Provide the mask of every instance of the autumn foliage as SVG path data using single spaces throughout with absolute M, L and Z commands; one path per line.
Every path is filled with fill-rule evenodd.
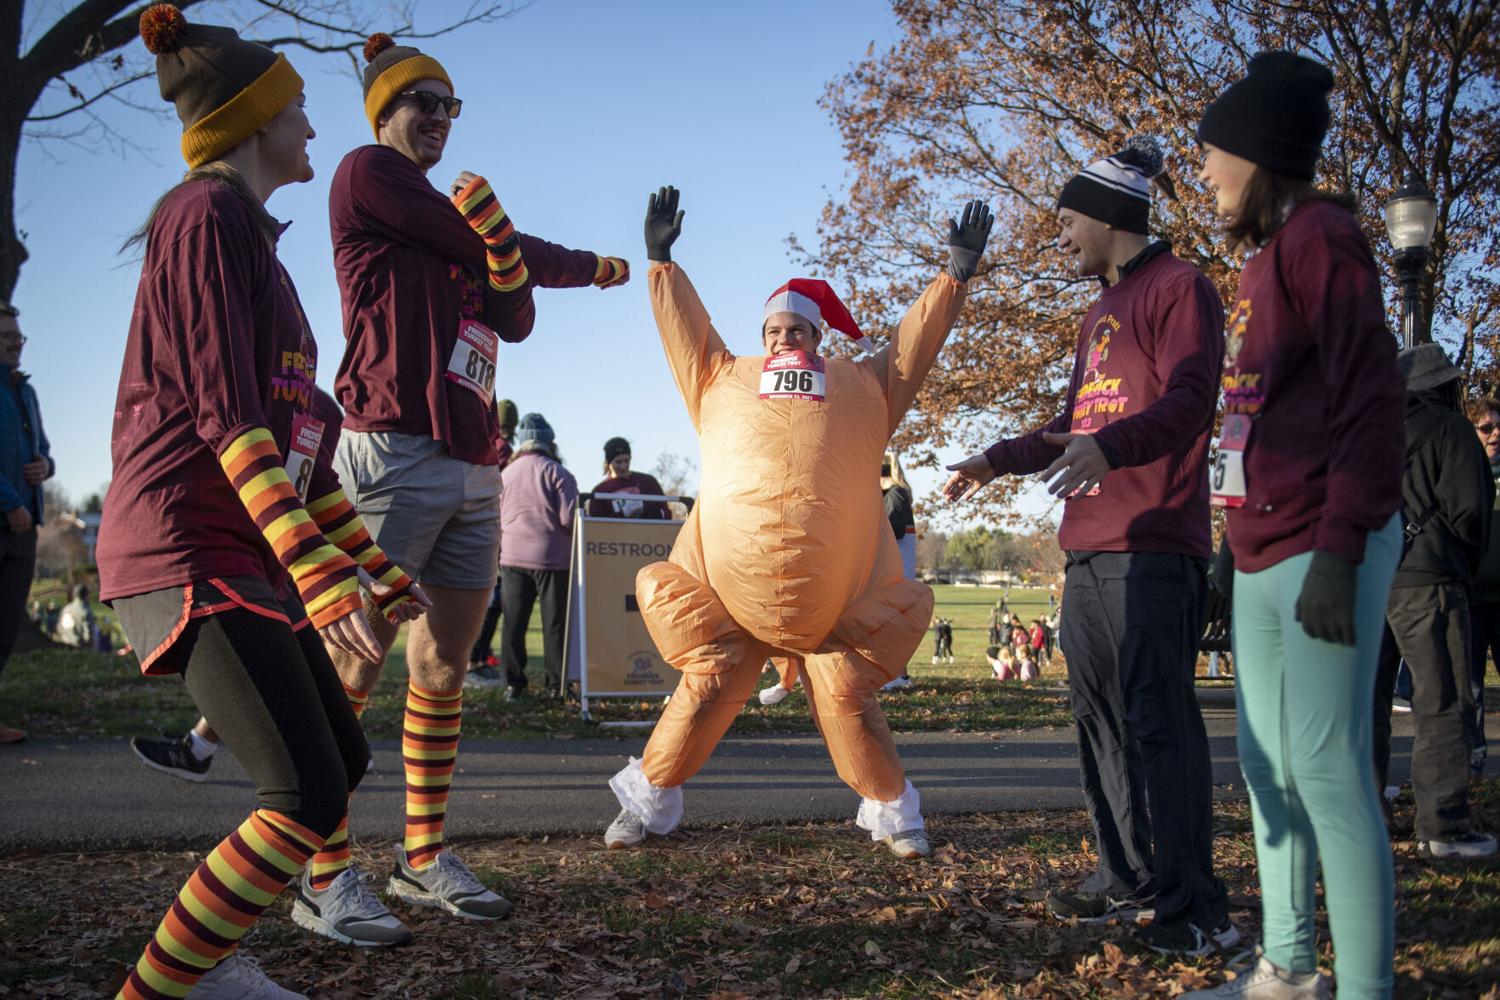
M 1194 129 L 1206 103 L 1243 72 L 1250 55 L 1265 48 L 1293 48 L 1325 61 L 1335 72 L 1334 115 L 1319 181 L 1357 195 L 1363 224 L 1386 274 L 1394 324 L 1396 293 L 1381 209 L 1393 189 L 1414 174 L 1439 198 L 1439 222 L 1424 290 L 1437 339 L 1483 382 L 1496 374 L 1500 304 L 1500 112 L 1495 0 L 1451 0 L 1447 3 L 1304 0 L 1255 5 L 1237 0 L 1031 3 L 988 0 L 895 0 L 901 36 L 887 51 L 875 51 L 830 83 L 823 102 L 841 132 L 850 173 L 846 187 L 825 208 L 815 249 L 793 244 L 819 272 L 851 291 L 851 308 L 874 329 L 888 328 L 942 264 L 947 220 L 968 197 L 989 199 L 998 218 L 990 253 L 970 287 L 969 306 L 898 438 L 916 464 L 933 463 L 938 447 L 975 451 L 998 438 L 1037 426 L 1056 414 L 1070 368 L 1077 323 L 1098 286 L 1077 277 L 1056 249 L 1055 194 L 1081 166 L 1117 150 L 1134 134 L 1163 138 L 1169 157 L 1155 197 L 1152 229 L 1230 295 L 1241 260 L 1228 251 L 1204 189 L 1193 179 L 1201 160 Z M 1014 480 L 980 495 L 997 507 L 1014 495 Z

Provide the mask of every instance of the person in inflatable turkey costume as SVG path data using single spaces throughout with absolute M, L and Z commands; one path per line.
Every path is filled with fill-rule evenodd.
M 667 560 L 639 572 L 635 591 L 645 623 L 662 656 L 684 675 L 643 752 L 610 780 L 623 811 L 605 833 L 610 848 L 632 846 L 675 829 L 682 819 L 682 785 L 700 769 L 756 685 L 768 656 L 798 659 L 809 706 L 841 778 L 863 798 L 855 822 L 905 859 L 929 853 L 918 795 L 906 776 L 875 692 L 903 669 L 927 630 L 934 604 L 929 587 L 904 577 L 902 560 L 884 514 L 877 472 L 882 455 L 958 316 L 993 222 L 987 205 L 972 201 L 949 231 L 949 264 L 909 310 L 886 347 L 860 361 L 818 356 L 822 322 L 870 346 L 835 293 L 822 280 L 794 279 L 770 296 L 764 311 L 762 356 L 737 357 L 726 348 L 682 268 L 671 261 L 670 248 L 682 229 L 677 190 L 666 186 L 650 199 L 645 226 L 651 302 L 669 365 L 701 441 L 701 493 Z

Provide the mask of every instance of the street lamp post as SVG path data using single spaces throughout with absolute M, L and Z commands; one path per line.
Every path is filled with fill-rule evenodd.
M 1395 263 L 1402 289 L 1401 306 L 1402 336 L 1403 347 L 1410 348 L 1420 341 L 1430 341 L 1430 334 L 1423 325 L 1420 292 L 1420 280 L 1430 255 L 1429 249 L 1436 225 L 1437 203 L 1432 193 L 1417 177 L 1411 177 L 1406 184 L 1395 191 L 1384 207 L 1387 232 L 1395 254 Z

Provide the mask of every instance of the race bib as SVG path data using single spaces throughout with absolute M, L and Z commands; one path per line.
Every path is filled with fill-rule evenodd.
M 760 399 L 795 399 L 822 402 L 826 399 L 826 376 L 824 362 L 821 357 L 800 351 L 766 358 L 760 379 L 759 394 Z
M 324 423 L 306 414 L 299 414 L 294 417 L 287 452 L 285 471 L 294 486 L 300 500 L 306 502 L 318 451 L 320 447 L 325 427 Z
M 488 406 L 492 398 L 499 336 L 482 324 L 470 319 L 460 320 L 457 340 L 445 374 L 446 378 L 479 395 Z
M 1218 449 L 1210 471 L 1211 483 L 1211 501 L 1213 505 L 1229 508 L 1243 507 L 1246 502 L 1246 486 L 1244 466 L 1244 456 L 1251 428 L 1251 418 L 1244 414 L 1229 414 L 1224 417 Z

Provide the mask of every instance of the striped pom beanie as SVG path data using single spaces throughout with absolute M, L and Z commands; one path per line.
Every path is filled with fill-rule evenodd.
M 1162 172 L 1164 157 L 1159 140 L 1153 137 L 1134 137 L 1120 152 L 1090 165 L 1067 182 L 1058 197 L 1058 208 L 1073 210 L 1115 228 L 1134 233 L 1147 234 L 1151 199 L 1149 180 Z

